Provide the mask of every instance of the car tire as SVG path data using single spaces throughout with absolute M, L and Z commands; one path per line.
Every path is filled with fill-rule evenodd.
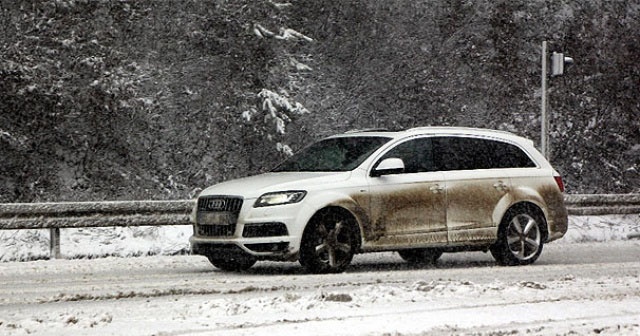
M 341 211 L 330 209 L 326 209 L 321 211 L 312 218 L 304 231 L 301 244 L 299 260 L 301 265 L 309 272 L 314 273 L 336 273 L 343 272 L 351 262 L 357 248 L 355 230 L 356 223 L 353 217 Z
M 429 265 L 436 264 L 437 260 L 443 255 L 443 251 L 437 249 L 425 248 L 418 249 L 413 249 L 399 250 L 398 253 L 402 259 L 412 264 L 422 264 Z
M 537 260 L 542 251 L 545 239 L 545 222 L 544 218 L 537 209 L 532 206 L 519 206 L 509 209 L 503 218 L 498 231 L 498 238 L 495 244 L 490 247 L 491 253 L 498 264 L 506 266 L 514 266 L 531 264 Z
M 216 267 L 224 271 L 235 272 L 243 271 L 248 269 L 254 265 L 258 260 L 250 256 L 237 257 L 229 258 L 221 258 L 208 255 L 207 257 L 211 264 Z

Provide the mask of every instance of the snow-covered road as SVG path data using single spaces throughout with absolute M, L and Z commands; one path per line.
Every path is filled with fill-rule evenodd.
M 392 252 L 357 256 L 352 267 L 344 274 L 318 275 L 303 274 L 300 265 L 262 262 L 243 274 L 224 273 L 213 268 L 204 258 L 195 256 L 112 258 L 89 260 L 64 260 L 0 263 L 0 335 L 44 334 L 49 335 L 210 335 L 273 335 L 302 334 L 323 335 L 506 334 L 640 334 L 640 242 L 631 240 L 602 243 L 549 244 L 537 264 L 525 267 L 497 267 L 489 255 L 481 253 L 445 254 L 437 267 L 417 267 L 408 265 Z

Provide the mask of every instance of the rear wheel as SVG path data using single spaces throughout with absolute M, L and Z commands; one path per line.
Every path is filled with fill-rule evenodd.
M 543 216 L 531 206 L 519 206 L 511 209 L 505 214 L 498 231 L 498 240 L 490 249 L 493 256 L 499 264 L 507 266 L 526 265 L 535 262 L 540 255 L 542 251 L 544 243 L 544 234 L 545 222 Z
M 415 264 L 435 264 L 440 257 L 442 256 L 443 252 L 437 249 L 423 248 L 419 249 L 415 249 L 399 250 L 398 252 L 402 259 L 410 263 Z
M 320 212 L 312 218 L 303 234 L 300 252 L 300 263 L 308 271 L 314 273 L 336 273 L 344 271 L 351 261 L 355 253 L 357 245 L 356 241 L 355 228 L 356 223 L 352 216 L 338 210 L 327 209 Z
M 250 256 L 239 256 L 224 258 L 217 257 L 210 255 L 206 256 L 212 265 L 222 270 L 227 271 L 235 272 L 242 271 L 246 270 L 253 266 L 257 261 L 256 259 Z

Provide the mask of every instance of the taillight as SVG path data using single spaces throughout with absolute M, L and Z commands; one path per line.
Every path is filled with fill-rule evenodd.
M 564 189 L 564 184 L 561 176 L 557 175 L 553 177 L 554 178 L 561 192 L 564 192 L 565 188 Z

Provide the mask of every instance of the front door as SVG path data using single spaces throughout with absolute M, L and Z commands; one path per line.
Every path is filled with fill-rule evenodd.
M 419 247 L 424 246 L 443 245 L 447 244 L 446 203 L 446 193 L 443 173 L 433 171 L 433 158 L 430 138 L 422 137 L 409 140 L 398 145 L 384 154 L 378 162 L 388 158 L 399 158 L 403 160 L 405 167 L 404 172 L 376 177 L 369 177 L 370 219 L 372 223 L 370 232 L 364 232 L 368 245 L 381 247 L 389 246 Z

